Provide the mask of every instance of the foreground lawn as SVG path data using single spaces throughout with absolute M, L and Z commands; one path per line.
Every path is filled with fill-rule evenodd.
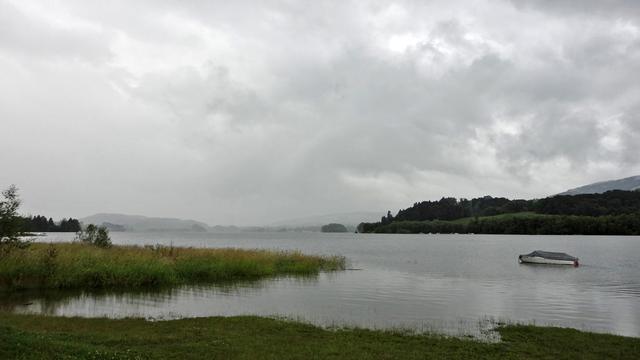
M 149 322 L 139 319 L 118 320 L 48 317 L 33 315 L 0 314 L 0 359 L 275 359 L 555 359 L 640 359 L 640 339 L 581 332 L 577 330 L 528 326 L 510 326 L 499 329 L 503 341 L 494 345 L 475 341 L 435 336 L 415 336 L 396 333 L 358 329 L 331 331 L 300 323 L 256 317 L 202 318 L 169 321 Z
M 298 252 L 257 250 L 227 249 L 204 249 L 165 247 L 113 246 L 107 249 L 81 243 L 67 243 L 49 244 L 35 243 L 24 249 L 14 249 L 8 253 L 0 253 L 0 290 L 13 290 L 29 288 L 55 288 L 60 289 L 83 288 L 127 288 L 158 287 L 184 284 L 260 278 L 277 275 L 310 275 L 326 270 L 337 270 L 344 269 L 345 261 L 344 257 L 326 257 L 305 255 Z

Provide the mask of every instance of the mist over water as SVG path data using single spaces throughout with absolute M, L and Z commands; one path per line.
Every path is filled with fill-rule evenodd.
M 479 332 L 487 320 L 562 326 L 640 337 L 640 262 L 637 257 L 640 252 L 640 237 L 605 236 L 405 235 L 298 233 L 114 233 L 111 237 L 116 244 L 159 244 L 179 246 L 293 249 L 312 254 L 338 254 L 348 257 L 350 270 L 309 277 L 286 277 L 211 286 L 188 286 L 149 292 L 63 292 L 21 293 L 3 301 L 0 306 L 19 312 L 72 316 L 144 317 L 152 319 L 171 319 L 185 317 L 250 314 L 291 317 L 324 326 L 353 325 L 375 328 L 401 327 L 422 331 L 433 331 L 456 334 Z M 567 252 L 580 258 L 581 267 L 520 265 L 516 255 L 537 249 Z M 52 234 L 38 241 L 69 241 L 72 234 Z

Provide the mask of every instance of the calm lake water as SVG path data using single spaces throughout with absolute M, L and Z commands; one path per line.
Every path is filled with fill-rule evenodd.
M 640 237 L 592 236 L 402 235 L 294 233 L 113 233 L 111 238 L 115 244 L 171 244 L 175 246 L 295 249 L 311 254 L 336 254 L 346 256 L 355 270 L 322 274 L 308 278 L 280 278 L 215 286 L 187 286 L 159 292 L 92 293 L 72 292 L 20 293 L 0 300 L 0 307 L 17 312 L 72 316 L 107 317 L 141 316 L 154 319 L 249 314 L 285 316 L 325 326 L 355 325 L 372 328 L 398 327 L 455 334 L 477 333 L 493 321 L 519 322 L 563 326 L 640 337 Z M 566 252 L 580 258 L 581 267 L 519 265 L 516 256 L 537 249 Z M 69 241 L 74 235 L 52 233 L 38 241 Z

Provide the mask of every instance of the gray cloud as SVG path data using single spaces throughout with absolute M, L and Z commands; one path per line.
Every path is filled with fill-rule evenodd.
M 112 55 L 106 45 L 107 38 L 100 28 L 78 25 L 74 27 L 69 24 L 53 23 L 46 22 L 37 14 L 30 14 L 7 2 L 0 2 L 0 47 L 6 51 L 33 59 L 44 58 L 50 60 L 78 59 L 83 61 L 100 62 L 107 61 Z
M 637 18 L 640 17 L 640 10 L 634 0 L 586 0 L 578 2 L 567 0 L 523 0 L 516 1 L 512 0 L 512 4 L 517 7 L 525 9 L 535 9 L 539 11 L 551 13 L 556 13 L 563 16 L 584 16 L 585 14 L 593 16 L 601 16 L 609 18 L 616 17 L 624 18 L 633 17 Z
M 488 194 L 518 197 L 544 196 L 587 182 L 630 175 L 639 171 L 640 27 L 635 4 L 623 1 L 604 8 L 599 2 L 584 3 L 573 12 L 569 3 L 489 1 L 470 6 L 465 2 L 326 2 L 319 4 L 276 2 L 109 2 L 19 3 L 1 2 L 0 41 L 0 119 L 4 132 L 10 134 L 0 145 L 0 160 L 8 170 L 0 174 L 0 184 L 16 183 L 22 187 L 26 211 L 62 216 L 80 216 L 106 211 L 195 218 L 212 223 L 260 223 L 300 215 L 404 207 L 419 200 L 449 195 L 470 197 Z

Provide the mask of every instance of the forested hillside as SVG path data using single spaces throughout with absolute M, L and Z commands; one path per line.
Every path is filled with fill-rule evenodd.
M 598 194 L 562 195 L 541 199 L 526 200 L 518 199 L 496 198 L 489 196 L 471 199 L 443 198 L 437 201 L 426 201 L 415 203 L 412 207 L 401 210 L 394 216 L 390 212 L 377 223 L 361 223 L 358 228 L 360 232 L 393 232 L 488 233 L 541 234 L 640 234 L 640 191 L 621 191 L 617 190 Z M 517 215 L 518 216 L 499 216 L 497 215 Z

